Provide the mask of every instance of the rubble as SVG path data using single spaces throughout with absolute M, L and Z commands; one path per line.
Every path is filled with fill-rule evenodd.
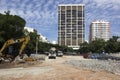
M 104 71 L 108 71 L 112 73 L 114 73 L 120 75 L 120 61 L 104 60 L 93 60 L 89 59 L 91 60 L 76 60 L 66 61 L 65 64 L 69 64 L 74 66 L 78 68 L 89 69 L 97 71 L 99 70 Z

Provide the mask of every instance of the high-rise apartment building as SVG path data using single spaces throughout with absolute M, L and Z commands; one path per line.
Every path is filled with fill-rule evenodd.
M 72 47 L 74 49 L 79 49 L 79 44 L 84 42 L 84 4 L 59 4 L 58 7 L 58 44 L 60 45 L 69 46 L 67 47 Z
M 96 39 L 96 38 L 99 39 L 104 39 L 106 41 L 110 39 L 110 22 L 102 21 L 95 21 L 91 23 L 90 27 L 90 31 L 89 40 L 90 42 Z

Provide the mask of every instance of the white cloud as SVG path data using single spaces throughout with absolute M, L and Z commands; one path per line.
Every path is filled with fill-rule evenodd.
M 107 6 L 112 5 L 112 7 L 111 8 L 115 10 L 119 10 L 118 9 L 120 10 L 119 6 L 120 8 L 120 0 L 108 0 L 110 1 L 106 0 L 94 0 L 92 1 L 96 2 L 97 6 L 99 7 L 103 7 L 103 8 Z
M 58 4 L 67 4 L 65 3 L 73 4 L 71 3 L 79 4 L 84 3 L 85 5 L 85 16 L 86 28 L 87 30 L 90 24 L 93 20 L 101 19 L 105 19 L 112 22 L 116 20 L 117 19 L 116 23 L 112 23 L 115 24 L 117 24 L 118 27 L 118 21 L 120 21 L 120 5 L 120 0 L 88 0 L 0 0 L 0 13 L 4 13 L 4 11 L 8 10 L 8 6 L 12 14 L 21 16 L 21 17 L 25 19 L 27 23 L 27 26 L 29 26 L 33 27 L 39 31 L 49 36 L 50 39 L 55 38 L 57 35 L 57 19 L 58 15 L 57 12 Z M 88 35 L 88 30 L 86 32 Z M 9 1 L 9 5 L 8 3 L 7 1 Z M 47 30 L 48 34 L 46 32 Z M 50 38 L 51 37 L 53 38 Z
M 57 42 L 55 41 L 50 42 L 53 44 L 57 44 Z
M 108 0 L 110 1 L 106 0 L 92 0 L 100 4 L 108 3 L 119 4 L 120 2 L 120 0 Z

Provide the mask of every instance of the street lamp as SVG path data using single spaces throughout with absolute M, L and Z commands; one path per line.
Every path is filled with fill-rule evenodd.
M 39 35 L 37 35 L 36 40 L 36 55 L 38 51 L 38 47 Z

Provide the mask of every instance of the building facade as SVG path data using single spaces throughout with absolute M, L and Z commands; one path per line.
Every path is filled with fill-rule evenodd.
M 79 45 L 84 42 L 85 33 L 84 30 L 84 4 L 59 4 L 58 7 L 58 44 L 61 45 L 67 46 L 72 48 L 75 49 L 79 49 Z
M 99 39 L 104 39 L 106 41 L 110 39 L 110 22 L 104 21 L 95 21 L 91 23 L 90 27 L 90 31 L 89 40 L 90 42 L 96 39 L 96 38 Z

